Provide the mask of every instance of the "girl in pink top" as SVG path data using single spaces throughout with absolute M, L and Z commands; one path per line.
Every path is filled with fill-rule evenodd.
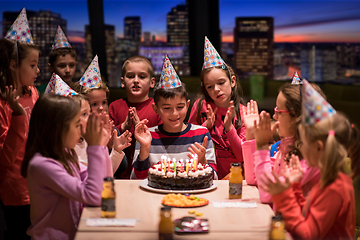
M 303 158 L 299 150 L 300 142 L 297 127 L 301 120 L 301 99 L 299 85 L 287 83 L 280 87 L 278 96 L 276 102 L 276 106 L 273 117 L 276 121 L 273 130 L 265 133 L 265 129 L 258 129 L 255 135 L 254 128 L 254 122 L 258 122 L 259 116 L 256 101 L 249 101 L 247 111 L 244 111 L 244 121 L 247 135 L 246 140 L 243 144 L 243 150 L 245 170 L 245 178 L 248 184 L 257 185 L 258 183 L 257 179 L 261 178 L 265 174 L 271 173 L 273 170 L 281 175 L 286 171 L 289 160 L 292 154 L 299 156 L 302 167 L 304 171 L 304 176 L 301 183 L 301 188 L 306 196 L 312 187 L 317 183 L 320 177 L 319 169 L 307 166 L 306 162 Z M 269 141 L 274 131 L 277 130 L 281 140 L 278 150 L 273 157 L 270 157 L 269 145 Z M 259 188 L 260 200 L 264 203 L 272 203 L 271 195 Z M 262 111 L 261 116 L 268 115 L 269 125 L 267 126 L 270 130 L 270 115 Z M 317 87 L 317 90 L 321 93 L 321 89 Z
M 201 98 L 196 100 L 192 108 L 189 119 L 189 123 L 202 125 L 207 127 L 210 133 L 215 146 L 217 166 L 217 173 L 220 180 L 230 173 L 230 166 L 232 162 L 243 162 L 241 142 L 245 139 L 246 130 L 242 120 L 242 107 L 245 102 L 238 93 L 242 91 L 236 75 L 231 67 L 225 64 L 221 66 L 206 68 L 201 71 Z
M 30 224 L 30 203 L 27 180 L 20 175 L 20 168 L 23 160 L 28 133 L 30 115 L 38 96 L 34 83 L 40 71 L 38 67 L 39 54 L 39 50 L 38 46 L 32 43 L 20 42 L 4 38 L 0 40 L 0 142 L 0 198 L 2 202 L 9 239 L 27 239 L 26 230 Z
M 91 113 L 87 123 L 86 132 L 81 133 L 80 110 L 80 101 L 67 97 L 50 94 L 46 94 L 39 99 L 34 107 L 30 122 L 29 135 L 21 171 L 22 177 L 27 177 L 28 181 L 31 204 L 31 225 L 27 233 L 34 239 L 73 239 L 78 225 L 82 209 L 82 204 L 100 206 L 103 178 L 112 175 L 111 164 L 106 146 L 110 138 L 111 133 L 105 129 L 109 121 L 102 121 L 101 114 Z M 76 153 L 73 149 L 82 135 L 88 143 L 87 153 L 88 159 L 88 168 L 79 163 Z
M 344 173 L 343 167 L 348 155 L 352 160 L 358 164 L 360 159 L 359 153 L 360 143 L 358 140 L 359 132 L 357 128 L 353 128 L 348 120 L 345 116 L 338 112 L 331 116 L 317 122 L 312 125 L 302 124 L 299 126 L 300 138 L 302 142 L 300 149 L 307 162 L 308 166 L 316 168 L 321 172 L 321 178 L 311 190 L 305 199 L 300 187 L 300 183 L 303 176 L 303 168 L 301 168 L 298 157 L 293 156 L 290 161 L 291 165 L 290 170 L 285 176 L 285 180 L 281 180 L 274 174 L 263 178 L 263 189 L 272 195 L 274 206 L 284 219 L 286 230 L 291 234 L 294 239 L 354 239 L 355 233 L 355 205 L 354 192 L 351 177 Z

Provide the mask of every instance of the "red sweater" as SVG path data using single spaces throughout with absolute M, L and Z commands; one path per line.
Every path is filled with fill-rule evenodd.
M 119 99 L 115 101 L 110 104 L 109 109 L 110 116 L 114 121 L 115 126 L 119 129 L 122 134 L 125 130 L 121 129 L 121 124 L 125 121 L 127 114 L 128 116 L 128 111 L 130 107 L 136 107 L 137 114 L 140 120 L 146 119 L 149 121 L 146 125 L 150 128 L 161 124 L 162 121 L 159 115 L 155 113 L 152 107 L 152 103 L 155 103 L 152 97 L 143 102 L 137 103 L 132 103 L 128 102 L 126 98 L 124 99 Z M 136 140 L 134 136 L 132 136 L 131 146 L 123 150 L 126 156 L 128 161 L 128 165 L 126 171 L 122 174 L 121 178 L 129 179 L 132 169 L 133 158 L 135 147 Z M 131 133 L 134 134 L 134 125 L 130 130 Z
M 243 162 L 242 146 L 242 142 L 246 140 L 246 129 L 243 123 L 239 129 L 231 128 L 233 129 L 228 132 L 225 131 L 223 120 L 229 108 L 223 108 L 219 107 L 212 103 L 207 103 L 203 100 L 201 107 L 201 115 L 200 122 L 197 122 L 197 106 L 199 99 L 195 101 L 192 108 L 189 119 L 189 123 L 205 126 L 206 116 L 206 104 L 210 104 L 213 110 L 216 108 L 218 108 L 215 118 L 215 122 L 213 128 L 209 130 L 210 134 L 215 145 L 216 159 L 217 167 L 217 171 L 219 179 L 224 178 L 230 171 L 231 163 L 236 162 Z M 243 106 L 239 105 L 240 109 L 240 115 L 243 119 L 242 107 Z M 235 121 L 239 121 L 238 120 L 235 114 Z
M 303 197 L 299 184 L 294 184 L 293 187 L 279 194 L 273 196 L 273 200 L 275 207 L 282 215 L 285 221 L 287 231 L 291 234 L 294 239 L 354 239 L 355 229 L 355 206 L 354 191 L 351 178 L 347 174 L 340 173 L 334 182 L 322 189 L 320 187 L 320 181 L 311 190 L 307 199 Z
M 12 116 L 12 110 L 4 99 L 0 99 L 0 197 L 4 205 L 9 206 L 18 206 L 30 204 L 29 193 L 27 180 L 20 175 L 20 170 L 24 155 L 29 127 L 30 116 L 34 105 L 38 97 L 37 88 L 31 87 L 32 95 L 25 94 L 22 98 L 19 99 L 19 102 L 24 108 L 27 114 L 18 116 Z

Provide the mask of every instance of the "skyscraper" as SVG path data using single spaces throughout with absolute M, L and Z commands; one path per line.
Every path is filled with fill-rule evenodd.
M 324 81 L 335 80 L 337 76 L 337 57 L 336 50 L 335 46 L 328 45 L 320 46 L 310 45 L 312 46 L 303 47 L 300 54 L 301 58 L 301 76 L 312 82 L 319 82 Z
M 234 33 L 234 68 L 240 78 L 247 78 L 251 75 L 263 75 L 267 79 L 273 79 L 273 52 L 274 38 L 273 17 L 237 17 L 236 19 Z
M 170 12 L 167 15 L 167 45 L 174 47 L 180 47 L 182 52 L 182 56 L 178 57 L 176 60 L 172 58 L 171 53 L 169 56 L 175 69 L 179 75 L 189 75 L 189 33 L 188 18 L 187 5 L 178 5 L 172 8 Z
M 140 17 L 138 16 L 133 16 L 131 17 L 125 17 L 124 22 L 124 38 L 126 39 L 130 39 L 136 42 L 136 43 L 138 47 L 141 41 L 141 24 Z
M 151 41 L 151 33 L 149 32 L 144 32 L 144 45 L 150 45 Z
M 39 57 L 39 61 L 38 65 L 41 72 L 38 77 L 35 83 L 37 85 L 46 84 L 50 80 L 51 74 L 48 67 L 49 54 L 52 48 L 52 44 L 53 44 L 58 25 L 60 25 L 64 32 L 66 33 L 67 25 L 67 21 L 61 18 L 61 15 L 53 12 L 40 10 L 39 12 L 27 11 L 27 16 L 30 30 L 32 34 L 34 42 L 39 46 L 41 53 Z M 4 36 L 15 20 L 20 12 L 3 12 L 3 36 Z
M 170 12 L 167 15 L 167 41 L 168 45 L 173 46 L 179 46 L 188 45 L 189 43 L 189 38 L 188 31 L 189 33 L 188 21 L 188 17 L 187 6 L 185 5 L 176 5 L 178 6 L 172 8 Z

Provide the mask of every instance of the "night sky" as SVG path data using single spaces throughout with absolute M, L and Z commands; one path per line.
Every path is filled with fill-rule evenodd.
M 275 31 L 275 42 L 360 42 L 360 1 L 333 1 L 329 0 L 325 1 L 320 0 L 312 1 L 295 1 L 251 0 L 247 1 L 239 0 L 219 0 L 220 16 L 220 25 L 222 32 L 222 37 L 223 41 L 229 42 L 233 41 L 233 31 L 236 17 L 265 16 L 274 17 Z M 147 31 L 156 36 L 157 40 L 166 41 L 166 15 L 172 8 L 179 4 L 185 4 L 185 0 L 181 1 L 175 0 L 104 0 L 104 15 L 106 24 L 115 25 L 116 33 L 119 37 L 123 37 L 124 18 L 128 16 L 140 16 L 142 24 L 142 32 Z M 20 11 L 24 6 L 28 10 L 36 11 L 41 10 L 49 10 L 53 12 L 61 14 L 61 17 L 67 20 L 69 41 L 83 41 L 82 35 L 84 31 L 84 25 L 89 23 L 87 4 L 87 0 L 39 1 L 0 0 L 0 12 L 7 11 Z M 0 25 L 0 32 L 2 32 L 2 22 Z

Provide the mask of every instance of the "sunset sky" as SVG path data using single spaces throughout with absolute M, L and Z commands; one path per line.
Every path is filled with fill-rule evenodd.
M 236 17 L 269 16 L 274 18 L 275 32 L 275 42 L 360 42 L 360 0 L 346 1 L 317 0 L 309 1 L 296 1 L 250 0 L 246 1 L 242 0 L 219 0 L 220 18 L 220 25 L 222 32 L 222 39 L 226 42 L 233 42 L 233 32 Z M 142 24 L 142 32 L 147 31 L 156 36 L 157 40 L 166 40 L 166 15 L 172 8 L 179 4 L 185 4 L 187 1 L 169 0 L 104 0 L 104 9 L 105 23 L 115 25 L 116 36 L 123 37 L 124 18 L 128 16 L 140 16 Z M 42 10 L 49 10 L 53 12 L 61 14 L 61 17 L 67 20 L 68 35 L 70 41 L 83 41 L 84 25 L 89 23 L 87 4 L 86 0 L 41 1 L 23 0 L 22 1 L 14 0 L 8 1 L 0 0 L 0 12 L 7 11 L 19 11 L 24 7 L 29 10 L 35 11 Z M 2 32 L 2 21 L 1 23 L 0 32 Z

